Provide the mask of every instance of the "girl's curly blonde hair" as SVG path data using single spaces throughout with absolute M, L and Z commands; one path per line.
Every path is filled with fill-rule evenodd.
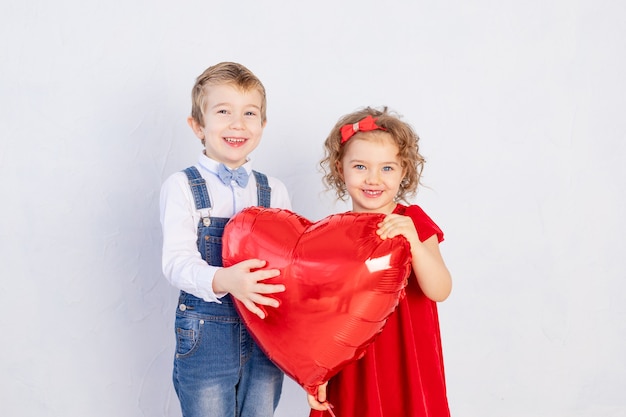
M 376 124 L 390 134 L 399 149 L 399 157 L 405 174 L 395 199 L 405 201 L 415 195 L 420 181 L 425 159 L 419 152 L 419 137 L 408 123 L 401 120 L 398 114 L 389 110 L 386 105 L 381 110 L 370 107 L 366 107 L 341 117 L 331 131 L 324 144 L 325 156 L 319 163 L 324 173 L 323 181 L 327 188 L 335 190 L 339 199 L 345 200 L 347 195 L 346 186 L 339 171 L 338 166 L 345 153 L 345 144 L 341 144 L 341 128 L 346 125 L 351 125 L 358 122 L 368 116 L 376 118 Z M 367 134 L 362 132 L 356 134 L 361 135 Z

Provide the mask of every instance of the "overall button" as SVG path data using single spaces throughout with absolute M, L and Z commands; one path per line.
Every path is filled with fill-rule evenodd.
M 180 311 L 186 311 L 187 307 L 185 304 L 180 304 L 179 307 Z

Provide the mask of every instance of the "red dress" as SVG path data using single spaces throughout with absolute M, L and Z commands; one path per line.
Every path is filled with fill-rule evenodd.
M 333 411 L 337 417 L 449 417 L 437 307 L 436 303 L 425 296 L 418 285 L 416 276 L 412 272 L 405 291 L 407 295 L 401 299 L 396 310 L 389 317 L 382 331 L 368 348 L 364 357 L 348 365 L 330 380 L 327 389 L 327 401 L 334 406 Z M 409 206 L 398 205 L 393 213 L 406 215 L 412 218 L 421 242 L 436 234 L 440 243 L 443 239 L 443 233 L 421 208 L 415 205 Z M 329 417 L 330 413 L 311 410 L 310 417 Z

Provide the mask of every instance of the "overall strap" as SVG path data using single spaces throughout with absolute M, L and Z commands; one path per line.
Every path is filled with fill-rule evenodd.
M 192 166 L 185 169 L 184 171 L 187 176 L 189 183 L 194 199 L 195 205 L 197 210 L 211 208 L 211 204 L 207 189 L 205 180 L 202 177 L 196 167 Z
M 268 182 L 267 176 L 257 171 L 253 170 L 257 185 L 257 189 L 258 205 L 265 208 L 269 208 L 271 204 L 271 188 Z

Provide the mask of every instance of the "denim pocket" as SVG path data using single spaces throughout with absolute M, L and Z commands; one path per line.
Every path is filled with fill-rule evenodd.
M 201 320 L 195 318 L 180 316 L 176 316 L 175 328 L 177 341 L 176 346 L 176 352 L 177 356 L 187 356 L 193 353 L 198 344 L 200 337 L 200 330 Z
M 212 236 L 206 235 L 204 238 L 204 246 L 200 249 L 202 254 L 204 251 L 204 257 L 205 261 L 211 265 L 218 266 L 222 266 L 222 237 L 216 236 Z

